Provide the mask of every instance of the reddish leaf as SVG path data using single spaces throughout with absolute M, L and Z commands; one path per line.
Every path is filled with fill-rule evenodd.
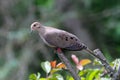
M 84 66 L 88 64 L 91 63 L 91 60 L 87 59 L 82 59 L 84 60 L 80 60 L 79 65 L 80 63 L 83 67 Z
M 50 62 L 52 68 L 55 68 L 56 66 L 56 60 Z
M 65 64 L 62 63 L 58 63 L 60 64 L 57 64 L 56 68 L 62 68 L 66 69 L 66 68 Z
M 71 59 L 72 57 L 72 59 L 76 65 L 79 63 L 79 60 L 77 56 L 72 54 Z

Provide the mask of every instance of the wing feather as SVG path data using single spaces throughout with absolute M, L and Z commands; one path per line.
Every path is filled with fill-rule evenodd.
M 48 30 L 50 31 L 45 34 L 45 38 L 46 42 L 53 46 L 66 49 L 71 50 L 80 50 L 86 47 L 83 45 L 85 44 L 81 43 L 81 42 L 76 36 L 68 32 L 61 30 L 53 30 L 52 28 L 52 31 Z

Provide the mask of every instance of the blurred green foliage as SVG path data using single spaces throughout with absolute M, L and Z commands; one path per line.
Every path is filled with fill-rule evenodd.
M 64 75 L 62 74 L 66 72 L 66 71 L 68 71 L 63 68 L 59 68 L 55 67 L 53 68 L 49 61 L 44 61 L 46 62 L 42 62 L 41 65 L 42 69 L 45 71 L 46 75 L 47 76 L 43 78 L 39 72 L 38 71 L 37 75 L 34 73 L 29 75 L 29 80 L 74 80 L 72 76 L 68 74 Z M 104 64 L 101 64 L 101 62 L 97 60 L 94 60 L 96 61 L 92 63 L 94 67 L 95 66 L 99 66 L 99 67 L 88 69 L 90 68 L 85 68 L 79 71 L 78 74 L 81 78 L 81 80 L 109 80 L 113 79 L 108 75 L 110 74 L 105 74 L 106 69 L 103 69 L 105 68 L 100 66 Z M 116 68 L 115 69 L 115 71 L 117 71 L 119 67 L 119 64 L 117 63 L 120 63 L 120 59 L 118 59 L 114 60 L 114 61 L 110 63 L 112 67 Z M 60 72 L 61 70 L 61 74 Z M 117 67 L 114 67 L 115 66 Z
M 27 76 L 31 73 L 35 73 L 42 70 L 43 69 L 39 68 L 39 65 L 37 64 L 44 60 L 49 60 L 58 59 L 58 57 L 54 54 L 53 53 L 53 49 L 52 49 L 48 47 L 39 39 L 37 34 L 35 33 L 30 34 L 30 24 L 35 21 L 39 21 L 44 24 L 46 25 L 55 27 L 66 30 L 78 36 L 82 41 L 83 42 L 91 48 L 93 49 L 98 48 L 100 48 L 109 61 L 111 61 L 119 57 L 120 57 L 120 0 L 74 0 L 22 0 L 0 0 L 0 72 L 0 80 L 27 80 Z M 82 58 L 87 57 L 92 58 L 86 54 L 82 54 L 77 54 Z M 69 57 L 70 54 L 64 54 Z M 80 53 L 78 52 L 71 52 L 74 53 Z M 72 53 L 70 52 L 65 52 L 68 53 Z

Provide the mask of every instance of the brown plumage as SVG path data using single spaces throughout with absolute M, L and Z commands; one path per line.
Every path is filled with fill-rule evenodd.
M 38 22 L 35 22 L 31 24 L 31 30 L 34 31 L 38 31 L 39 34 L 42 39 L 45 43 L 46 44 L 50 46 L 51 47 L 53 47 L 65 49 L 75 51 L 79 50 L 79 51 L 83 49 L 87 49 L 87 47 L 78 39 L 80 38 L 78 38 L 74 35 L 66 31 L 51 27 L 45 26 Z

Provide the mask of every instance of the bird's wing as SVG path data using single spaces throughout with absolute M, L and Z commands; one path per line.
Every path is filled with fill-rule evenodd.
M 54 29 L 47 31 L 47 32 L 44 37 L 45 37 L 46 42 L 47 42 L 51 45 L 57 47 L 71 50 L 80 50 L 80 49 L 82 45 L 82 44 L 78 38 L 74 35 L 65 31 L 61 30 L 52 30 Z

